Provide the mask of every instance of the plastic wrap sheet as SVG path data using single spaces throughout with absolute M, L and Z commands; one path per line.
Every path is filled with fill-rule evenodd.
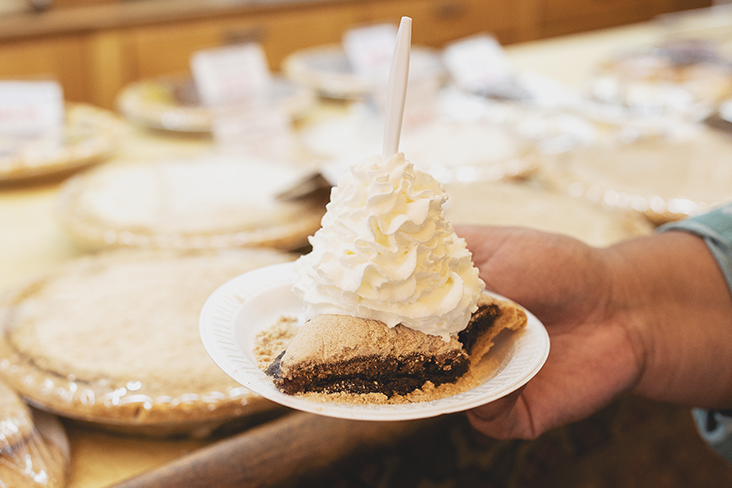
M 291 260 L 292 256 L 271 249 L 201 253 L 119 251 L 80 259 L 54 273 L 19 287 L 5 299 L 2 311 L 3 339 L 0 343 L 0 376 L 36 408 L 62 416 L 122 432 L 157 436 L 170 435 L 204 437 L 220 428 L 257 421 L 277 411 L 278 407 L 246 389 L 224 374 L 207 355 L 198 333 L 198 316 L 205 300 L 217 287 L 237 275 L 260 266 Z
M 53 488 L 65 486 L 70 459 L 68 440 L 62 426 L 54 416 L 38 411 L 33 412 L 6 383 L 0 382 L 0 488 Z

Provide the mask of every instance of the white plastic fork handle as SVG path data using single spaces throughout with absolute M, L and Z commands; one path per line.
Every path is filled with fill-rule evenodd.
M 401 18 L 389 76 L 389 84 L 387 88 L 386 115 L 382 157 L 385 162 L 398 152 L 406 95 L 409 70 L 411 43 L 412 19 L 406 16 Z

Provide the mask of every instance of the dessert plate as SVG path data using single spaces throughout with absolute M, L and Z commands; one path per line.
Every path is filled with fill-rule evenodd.
M 257 333 L 271 326 L 281 315 L 298 316 L 305 310 L 300 300 L 291 290 L 296 277 L 291 262 L 260 268 L 243 274 L 225 283 L 208 298 L 201 312 L 199 327 L 203 344 L 216 364 L 231 377 L 251 390 L 270 400 L 294 409 L 332 417 L 359 420 L 386 421 L 425 418 L 469 409 L 498 399 L 514 391 L 525 384 L 541 369 L 549 354 L 549 337 L 544 327 L 536 317 L 527 312 L 528 324 L 522 331 L 499 334 L 489 356 L 500 364 L 480 386 L 453 396 L 426 402 L 403 404 L 359 404 L 312 401 L 300 396 L 287 395 L 279 391 L 269 377 L 257 367 L 253 349 Z

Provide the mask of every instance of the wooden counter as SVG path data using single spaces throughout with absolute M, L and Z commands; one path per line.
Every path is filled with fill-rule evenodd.
M 55 216 L 55 199 L 60 180 L 0 187 L 0 290 L 4 290 L 52 267 L 83 254 L 67 237 L 57 223 Z M 67 425 L 73 455 L 69 488 L 101 488 L 159 465 L 205 445 L 207 441 L 165 441 L 126 437 L 87 430 L 73 425 Z M 668 34 L 666 27 L 657 23 L 643 23 L 630 26 L 510 46 L 507 52 L 515 68 L 532 70 L 571 83 L 579 82 L 592 71 L 598 60 L 621 49 L 656 44 Z M 208 150 L 211 142 L 204 138 L 189 138 L 178 136 L 167 136 L 138 129 L 131 129 L 120 158 L 153 158 L 162 156 L 191 155 Z

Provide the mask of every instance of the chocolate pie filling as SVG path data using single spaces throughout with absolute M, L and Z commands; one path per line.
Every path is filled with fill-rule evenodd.
M 296 367 L 292 366 L 289 376 L 281 375 L 281 360 L 287 351 L 283 351 L 265 372 L 271 376 L 279 389 L 285 393 L 292 394 L 308 392 L 331 393 L 343 392 L 348 393 L 381 393 L 389 397 L 408 393 L 420 387 L 429 380 L 436 385 L 455 381 L 468 370 L 470 363 L 470 355 L 479 338 L 483 336 L 491 329 L 501 312 L 498 305 L 492 303 L 480 306 L 473 315 L 467 327 L 458 336 L 461 345 L 446 352 L 431 355 L 421 352 L 402 355 L 364 355 L 330 361 L 320 362 L 305 361 Z M 438 337 L 425 335 L 425 340 L 443 341 Z

